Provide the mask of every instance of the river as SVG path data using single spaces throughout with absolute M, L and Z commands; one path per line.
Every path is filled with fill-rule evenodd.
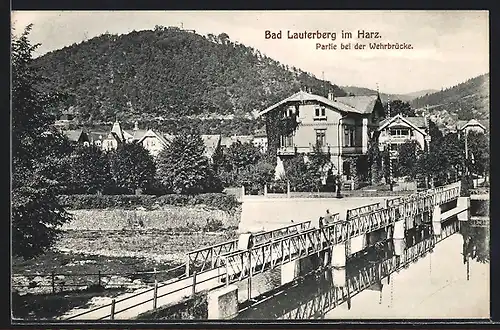
M 347 261 L 346 268 L 347 285 L 354 287 L 347 297 L 346 289 L 335 287 L 332 280 L 337 271 L 330 269 L 323 270 L 307 276 L 301 281 L 286 288 L 280 287 L 281 274 L 279 268 L 270 272 L 258 275 L 252 279 L 252 297 L 257 300 L 241 311 L 235 319 L 326 319 L 330 320 L 363 319 L 478 318 L 489 318 L 490 291 L 489 284 L 489 227 L 474 227 L 453 218 L 443 223 L 443 236 L 435 238 L 428 225 L 406 233 L 406 255 L 415 254 L 416 259 L 404 264 L 403 257 L 395 256 L 392 242 L 388 241 L 367 250 L 365 254 L 352 257 Z M 247 297 L 247 281 L 239 283 L 240 301 L 245 301 Z M 398 269 L 388 275 L 380 270 L 389 265 L 396 265 Z M 430 247 L 427 252 L 422 251 L 426 247 Z M 362 287 L 363 283 L 370 285 Z

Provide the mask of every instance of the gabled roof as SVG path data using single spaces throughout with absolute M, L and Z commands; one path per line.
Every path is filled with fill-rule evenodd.
M 139 140 L 146 134 L 147 130 L 137 129 L 138 130 L 133 130 L 131 134 L 132 134 L 134 142 Z
M 138 141 L 139 140 L 146 134 L 147 130 L 138 129 L 136 130 L 131 130 L 133 131 L 128 130 L 128 131 L 123 130 L 123 133 L 126 139 L 130 139 L 134 141 Z
M 337 109 L 342 112 L 350 113 L 367 114 L 372 112 L 373 106 L 370 110 L 370 105 L 374 106 L 378 97 L 377 95 L 371 96 L 351 96 L 339 98 L 335 98 L 335 100 L 331 100 L 322 96 L 309 93 L 303 91 L 299 91 L 291 96 L 273 105 L 258 113 L 257 117 L 261 116 L 284 104 L 305 101 L 315 101 Z M 359 108 L 352 107 L 353 105 L 361 107 Z M 342 101 L 338 100 L 342 98 Z
M 77 142 L 78 142 L 83 132 L 82 128 L 77 130 L 68 130 L 63 132 L 67 137 L 70 141 Z
M 380 131 L 384 129 L 389 125 L 395 121 L 400 120 L 404 122 L 418 131 L 423 135 L 427 135 L 427 134 L 423 128 L 427 127 L 425 123 L 426 121 L 425 117 L 404 117 L 399 114 L 398 115 L 385 119 L 382 123 L 381 121 L 380 126 L 378 130 Z M 417 118 L 421 118 L 422 119 L 417 119 Z
M 166 146 L 172 138 L 172 137 L 168 135 L 164 135 L 158 132 L 158 133 L 150 129 L 138 140 L 138 143 L 142 143 L 147 137 L 154 137 L 158 139 L 164 146 Z
M 124 130 L 122 130 L 122 131 L 124 138 L 124 139 L 128 140 L 133 139 L 133 135 Z
M 89 135 L 90 140 L 93 141 L 105 139 L 108 134 L 107 132 L 90 132 Z
M 345 104 L 364 113 L 368 114 L 372 112 L 379 97 L 378 95 L 362 95 L 358 96 L 353 96 L 335 97 L 335 101 Z
M 469 126 L 478 126 L 485 130 L 489 127 L 489 123 L 486 122 L 488 121 L 482 121 L 484 120 L 479 121 L 474 119 L 472 119 L 468 121 L 458 121 L 457 124 L 457 128 L 460 130 L 462 130 Z
M 103 139 L 113 139 L 120 143 L 124 140 L 121 140 L 117 133 L 113 132 L 109 132 L 111 133 L 108 133 L 106 137 Z
M 205 146 L 205 156 L 208 158 L 212 158 L 213 155 L 220 144 L 221 140 L 221 136 L 219 135 L 201 135 L 201 137 Z
M 421 128 L 427 128 L 428 126 L 427 121 L 425 117 L 402 117 L 404 118 L 409 122 L 413 124 L 413 126 L 415 126 Z M 380 127 L 384 126 L 387 122 L 391 121 L 393 117 L 389 117 L 391 118 L 387 118 L 380 122 Z
M 123 133 L 123 132 L 119 123 L 119 122 L 116 121 L 113 125 L 111 132 L 115 134 L 121 142 L 125 140 Z

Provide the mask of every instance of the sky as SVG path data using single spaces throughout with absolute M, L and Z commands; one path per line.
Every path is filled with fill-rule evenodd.
M 227 33 L 232 41 L 256 48 L 262 53 L 284 64 L 296 67 L 341 86 L 356 86 L 377 89 L 385 93 L 403 94 L 428 89 L 439 89 L 453 86 L 470 78 L 489 72 L 489 11 L 328 11 L 317 11 L 71 11 L 13 11 L 10 19 L 17 35 L 29 24 L 33 24 L 30 40 L 34 43 L 41 43 L 35 57 L 105 33 L 124 34 L 134 31 L 154 29 L 155 25 L 181 27 L 194 30 L 201 35 Z M 288 32 L 336 32 L 336 39 L 288 39 Z M 396 50 L 380 49 L 369 50 L 369 43 L 410 43 L 413 49 Z M 379 33 L 380 39 L 357 38 L 360 30 Z M 282 31 L 282 39 L 265 39 L 266 31 L 275 32 Z M 324 45 L 333 44 L 337 46 L 337 50 L 317 49 L 317 42 Z M 341 30 L 353 33 L 351 39 L 341 39 Z M 365 50 L 353 49 L 356 43 L 365 44 Z M 342 44 L 351 44 L 351 49 L 339 49 Z

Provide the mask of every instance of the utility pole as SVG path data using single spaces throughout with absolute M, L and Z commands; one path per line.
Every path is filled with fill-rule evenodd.
M 325 95 L 325 84 L 324 71 L 322 71 L 322 79 L 323 91 L 323 95 Z
M 466 174 L 468 174 L 468 135 L 466 130 L 465 132 L 465 154 L 466 170 L 467 168 Z
M 392 158 L 391 154 L 390 145 L 388 147 L 389 165 L 389 181 L 390 189 L 392 192 L 393 188 L 393 169 Z M 388 118 L 390 118 L 390 98 L 388 98 Z M 389 129 L 389 133 L 390 135 L 390 131 Z

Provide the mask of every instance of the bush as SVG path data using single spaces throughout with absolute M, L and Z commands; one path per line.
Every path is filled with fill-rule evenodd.
M 235 196 L 222 193 L 206 193 L 208 194 L 191 195 L 169 194 L 156 197 L 149 195 L 62 195 L 58 196 L 60 204 L 67 209 L 75 210 L 82 209 L 102 209 L 111 208 L 134 209 L 138 207 L 143 207 L 147 209 L 151 209 L 157 207 L 172 205 L 181 206 L 204 205 L 230 213 L 234 212 L 240 204 L 237 200 Z
M 204 231 L 207 232 L 214 232 L 222 230 L 224 227 L 224 225 L 221 220 L 215 219 L 208 219 L 207 222 L 206 226 L 204 227 Z

